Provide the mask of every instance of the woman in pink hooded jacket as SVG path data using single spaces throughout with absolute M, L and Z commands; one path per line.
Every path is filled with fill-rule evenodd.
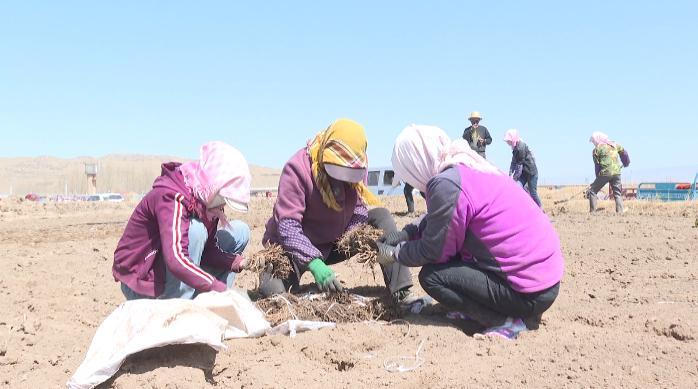
M 113 276 L 121 285 L 122 292 L 128 300 L 143 298 L 193 298 L 198 292 L 223 291 L 232 286 L 236 273 L 244 267 L 245 259 L 241 254 L 249 240 L 249 227 L 240 221 L 227 222 L 223 210 L 226 204 L 235 211 L 246 212 L 249 201 L 251 176 L 244 156 L 236 149 L 222 142 L 210 142 L 201 147 L 200 160 L 182 164 L 173 162 L 162 164 L 162 174 L 154 182 L 152 190 L 145 195 L 132 214 L 114 253 Z M 219 220 L 223 226 L 219 230 Z

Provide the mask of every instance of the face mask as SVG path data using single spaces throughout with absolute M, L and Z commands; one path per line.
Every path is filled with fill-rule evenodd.
M 218 195 L 214 196 L 212 200 L 207 204 L 207 208 L 210 209 L 220 208 L 221 206 L 225 205 L 225 199 L 221 196 L 217 194 Z

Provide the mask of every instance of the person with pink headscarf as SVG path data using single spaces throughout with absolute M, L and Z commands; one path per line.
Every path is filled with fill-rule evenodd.
M 527 188 L 529 194 L 538 206 L 542 208 L 542 204 L 537 192 L 538 171 L 535 159 L 532 152 L 529 148 L 527 144 L 522 141 L 517 129 L 510 129 L 505 134 L 504 140 L 512 149 L 512 158 L 510 166 L 509 175 L 523 187 Z
M 236 275 L 245 265 L 245 258 L 241 255 L 249 240 L 250 232 L 249 227 L 241 221 L 228 221 L 224 213 L 225 204 L 237 212 L 247 212 L 250 196 L 251 177 L 246 159 L 238 150 L 222 142 L 209 142 L 201 147 L 199 160 L 183 163 L 170 162 L 162 164 L 162 173 L 154 182 L 152 188 L 135 208 L 114 253 L 113 275 L 115 280 L 121 283 L 122 292 L 128 300 L 143 298 L 180 298 L 191 299 L 201 292 L 214 291 L 221 292 L 232 286 Z
M 592 156 L 595 166 L 596 178 L 589 188 L 587 196 L 589 200 L 590 212 L 596 211 L 598 199 L 597 194 L 607 183 L 610 186 L 615 203 L 616 213 L 624 213 L 622 198 L 621 173 L 621 167 L 628 167 L 630 162 L 628 153 L 622 146 L 610 140 L 607 134 L 600 132 L 594 132 L 591 136 L 589 140 L 594 146 Z
M 514 339 L 522 331 L 538 328 L 542 315 L 554 302 L 558 294 L 564 266 L 558 235 L 544 213 L 514 181 L 471 149 L 465 140 L 452 141 L 440 128 L 429 126 L 411 125 L 404 129 L 395 142 L 392 159 L 396 175 L 426 194 L 427 214 L 399 231 L 389 233 L 378 242 L 378 262 L 384 265 L 392 263 L 421 268 L 419 279 L 422 288 L 434 299 L 480 324 L 484 334 Z

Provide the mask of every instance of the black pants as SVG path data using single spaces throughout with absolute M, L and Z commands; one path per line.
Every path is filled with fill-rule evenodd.
M 415 210 L 413 194 L 413 188 L 410 184 L 406 183 L 404 185 L 404 195 L 407 205 L 407 212 L 412 214 Z
M 285 280 L 274 278 L 267 272 L 260 274 L 260 292 L 265 296 L 283 293 L 290 290 L 295 292 L 299 287 L 299 276 L 294 272 Z M 410 269 L 397 263 L 388 266 L 381 266 L 383 276 L 385 285 L 389 287 L 391 294 L 402 289 L 413 286 Z M 386 233 L 397 230 L 397 226 L 389 211 L 385 208 L 376 208 L 368 211 L 368 224 L 380 229 Z M 328 257 L 324 262 L 328 265 L 335 264 L 349 259 L 335 248 L 330 253 Z
M 444 305 L 461 311 L 485 327 L 489 327 L 503 324 L 507 317 L 522 318 L 530 329 L 537 329 L 542 314 L 554 303 L 559 291 L 559 283 L 543 291 L 534 293 L 520 293 L 513 290 L 506 281 L 494 273 L 483 270 L 457 259 L 444 264 L 435 264 L 423 266 L 418 277 L 422 288 L 432 297 Z

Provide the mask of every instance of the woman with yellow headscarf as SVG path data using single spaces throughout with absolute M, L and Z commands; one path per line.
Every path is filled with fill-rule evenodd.
M 280 179 L 277 199 L 272 216 L 267 223 L 263 243 L 279 243 L 290 256 L 294 271 L 288 279 L 282 280 L 271 277 L 267 272 L 261 275 L 260 291 L 267 296 L 298 289 L 300 276 L 307 270 L 311 272 L 320 290 L 333 292 L 342 290 L 342 285 L 332 270 L 327 266 L 348 259 L 336 249 L 336 242 L 344 233 L 364 223 L 368 223 L 382 229 L 386 234 L 398 230 L 388 210 L 384 208 L 367 209 L 369 205 L 378 205 L 379 201 L 368 189 L 364 183 L 368 166 L 366 153 L 367 145 L 365 131 L 361 125 L 349 119 L 339 119 L 322 131 L 303 148 L 294 154 L 284 167 Z M 398 264 L 382 267 L 385 283 L 398 298 L 406 296 L 412 284 L 409 269 Z

